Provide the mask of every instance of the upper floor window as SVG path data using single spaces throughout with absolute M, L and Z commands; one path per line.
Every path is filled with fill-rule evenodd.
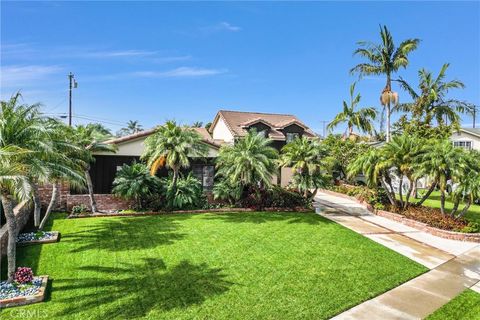
M 454 141 L 453 143 L 454 147 L 465 148 L 463 149 L 471 150 L 472 148 L 472 141 Z
M 297 133 L 287 132 L 286 135 L 286 142 L 288 143 L 300 137 L 299 133 Z

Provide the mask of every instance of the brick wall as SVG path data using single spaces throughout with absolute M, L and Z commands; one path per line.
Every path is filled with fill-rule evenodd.
M 16 206 L 14 209 L 14 213 L 16 214 L 17 218 L 17 226 L 20 231 L 24 228 L 27 223 L 32 212 L 32 207 L 30 203 L 25 201 Z M 5 223 L 0 229 L 0 265 L 1 263 L 1 257 L 6 255 L 7 246 L 8 242 L 8 233 L 7 226 Z
M 133 202 L 131 201 L 119 198 L 111 194 L 95 194 L 94 196 L 97 204 L 97 208 L 99 211 L 122 210 L 128 209 L 132 206 Z M 88 195 L 68 195 L 66 199 L 67 201 L 66 206 L 68 211 L 71 211 L 72 207 L 76 205 L 84 204 L 88 208 L 90 208 L 90 200 Z
M 58 184 L 59 190 L 59 196 L 54 210 L 66 210 L 67 206 L 67 198 L 70 194 L 70 186 L 66 183 Z M 46 209 L 51 199 L 52 191 L 52 184 L 45 184 L 38 186 L 41 203 L 43 209 Z

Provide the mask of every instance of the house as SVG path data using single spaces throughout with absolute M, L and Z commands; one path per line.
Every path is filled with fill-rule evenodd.
M 219 110 L 216 115 L 209 129 L 201 128 L 193 128 L 202 138 L 203 143 L 208 147 L 208 153 L 206 157 L 198 158 L 191 157 L 191 167 L 183 172 L 192 172 L 202 183 L 204 190 L 208 191 L 212 189 L 215 175 L 215 160 L 222 145 L 231 145 L 243 137 L 251 130 L 260 132 L 273 141 L 271 145 L 279 151 L 287 143 L 297 137 L 304 137 L 312 138 L 316 136 L 313 131 L 294 115 L 266 113 Z M 155 133 L 155 129 L 151 129 L 107 141 L 107 143 L 114 144 L 119 148 L 115 153 L 109 153 L 101 152 L 94 154 L 95 160 L 91 165 L 90 173 L 92 180 L 95 196 L 99 210 L 113 210 L 123 208 L 127 206 L 126 202 L 111 195 L 112 187 L 117 171 L 125 164 L 130 164 L 135 161 L 139 161 L 144 149 L 144 142 L 147 137 Z M 69 190 L 68 186 L 61 185 L 60 207 L 70 209 L 73 205 L 84 204 L 88 206 L 89 202 L 88 196 L 85 191 Z M 274 179 L 274 183 L 285 186 L 290 182 L 292 175 L 291 168 L 282 168 Z M 42 198 L 42 202 L 47 205 L 51 188 L 47 186 L 41 190 L 46 196 Z M 161 176 L 168 176 L 168 168 L 161 168 L 158 173 Z
M 458 131 L 453 133 L 450 138 L 454 146 L 471 150 L 480 150 L 480 128 L 460 128 Z

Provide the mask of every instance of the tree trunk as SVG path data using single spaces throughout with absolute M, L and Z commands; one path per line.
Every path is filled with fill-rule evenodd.
M 178 169 L 174 168 L 173 171 L 173 178 L 172 183 L 174 187 L 176 187 L 178 179 Z
M 386 119 L 387 117 L 386 124 L 386 142 L 390 142 L 391 140 L 391 119 L 391 110 L 390 101 L 388 101 L 386 108 Z
M 464 216 L 467 212 L 470 207 L 472 202 L 470 197 L 469 199 L 465 205 L 465 206 L 462 211 L 458 214 L 456 218 L 458 219 Z
M 441 213 L 444 214 L 445 214 L 445 190 L 441 189 L 440 191 L 441 193 L 440 197 L 440 201 L 441 207 L 440 205 Z
M 456 212 L 457 212 L 460 202 L 460 199 L 456 199 L 454 203 L 453 207 L 450 213 L 451 216 L 454 217 Z
M 41 211 L 41 203 L 39 194 L 38 185 L 37 184 L 32 182 L 32 195 L 34 207 L 34 226 L 37 227 L 40 225 Z
M 408 191 L 406 195 L 406 199 L 403 208 L 406 209 L 408 207 L 411 194 L 413 190 L 414 184 L 414 183 L 416 183 L 415 179 L 414 181 L 413 181 L 409 179 L 410 185 Z
M 8 277 L 7 282 L 11 283 L 13 280 L 15 271 L 16 263 L 16 247 L 17 227 L 17 223 L 13 208 L 13 202 L 10 195 L 2 194 L 1 199 L 4 210 L 8 232 L 8 237 L 7 254 L 8 264 L 7 273 Z
M 400 179 L 399 182 L 399 197 L 400 205 L 403 209 L 404 206 L 403 195 L 402 187 L 403 189 L 403 175 L 401 175 L 399 179 Z
M 422 198 L 418 203 L 417 201 L 417 205 L 422 205 L 425 200 L 428 199 L 431 194 L 434 190 L 437 184 L 437 183 L 435 180 L 431 185 L 429 189 L 425 195 Z
M 394 198 L 393 198 L 390 190 L 388 190 L 387 184 L 385 182 L 383 178 L 380 179 L 380 180 L 383 187 L 385 189 L 390 202 L 393 206 L 396 206 L 396 202 Z
M 39 227 L 39 230 L 42 230 L 44 228 L 47 221 L 51 212 L 55 206 L 58 195 L 58 185 L 55 183 L 53 183 L 52 186 L 52 195 L 48 206 L 46 210 L 45 215 L 42 220 Z
M 97 207 L 96 202 L 94 196 L 93 186 L 90 174 L 89 175 L 89 170 L 87 170 L 83 173 L 85 173 L 85 176 L 89 194 L 91 209 L 92 213 L 98 212 L 97 211 Z
M 413 189 L 411 195 L 414 199 L 418 199 L 418 194 L 417 190 L 418 179 L 415 179 L 414 182 Z

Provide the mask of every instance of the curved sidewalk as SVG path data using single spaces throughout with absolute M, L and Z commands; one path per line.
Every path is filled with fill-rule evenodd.
M 319 214 L 373 240 L 425 266 L 431 270 L 389 291 L 363 303 L 333 318 L 335 319 L 423 319 L 466 289 L 471 287 L 475 289 L 479 287 L 480 275 L 480 245 L 476 243 L 464 242 L 440 238 L 373 214 L 356 202 L 346 199 L 318 192 L 316 196 L 314 206 L 320 209 Z

